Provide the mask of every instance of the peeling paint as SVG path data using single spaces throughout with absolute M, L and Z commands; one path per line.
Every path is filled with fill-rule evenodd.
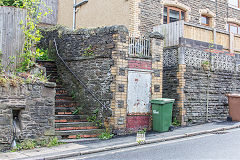
M 149 107 L 149 103 L 151 95 L 151 73 L 133 71 L 129 71 L 128 76 L 128 97 L 127 101 L 128 107 L 128 112 L 129 114 L 140 113 L 147 113 L 150 111 Z

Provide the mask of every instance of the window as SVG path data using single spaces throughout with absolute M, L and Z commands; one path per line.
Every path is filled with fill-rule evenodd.
M 228 0 L 229 4 L 230 4 L 236 7 L 240 7 L 240 0 Z
M 185 12 L 182 10 L 177 8 L 171 7 L 164 7 L 164 18 L 163 23 L 166 24 L 177 21 L 182 20 L 186 19 L 185 18 Z
M 206 16 L 203 16 L 202 14 L 201 19 L 201 24 L 207 26 L 211 25 L 209 24 L 210 18 Z
M 235 34 L 240 34 L 240 25 L 232 23 L 228 23 L 230 24 L 227 24 L 227 31 L 231 32 Z

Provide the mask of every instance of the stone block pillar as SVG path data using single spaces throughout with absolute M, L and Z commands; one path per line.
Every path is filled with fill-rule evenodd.
M 181 125 L 184 126 L 186 125 L 184 118 L 186 114 L 186 109 L 184 107 L 185 95 L 184 91 L 185 83 L 184 75 L 186 71 L 186 65 L 184 59 L 184 52 L 185 52 L 184 48 L 181 48 L 181 46 L 178 50 L 178 60 L 179 58 L 178 65 L 178 69 L 177 74 L 178 84 L 177 88 L 178 100 L 174 103 L 176 103 L 176 105 L 178 112 L 179 113 L 177 118 Z
M 115 49 L 112 53 L 112 57 L 114 61 L 114 65 L 111 69 L 111 73 L 113 77 L 113 81 L 111 85 L 111 90 L 113 93 L 113 98 L 111 104 L 112 114 L 111 121 L 110 123 L 113 128 L 114 132 L 119 135 L 121 134 L 125 134 L 124 132 L 126 127 L 127 107 L 127 80 L 128 74 L 127 70 L 128 62 L 126 59 L 128 51 L 128 35 L 118 34 L 112 35 L 116 45 Z
M 111 120 L 111 125 L 113 128 L 114 133 L 119 134 L 117 135 L 125 134 L 128 132 L 136 132 L 140 128 L 146 128 L 151 129 L 151 111 L 145 113 L 139 112 L 128 112 L 127 106 L 131 104 L 127 104 L 128 90 L 128 72 L 133 71 L 137 73 L 148 72 L 150 73 L 152 81 L 150 81 L 151 90 L 149 94 L 151 96 L 150 99 L 161 98 L 162 94 L 163 62 L 163 36 L 159 33 L 155 32 L 150 35 L 150 47 L 151 57 L 129 57 L 128 51 L 129 53 L 128 35 L 119 34 L 115 34 L 113 39 L 114 39 L 116 45 L 114 50 L 112 53 L 112 57 L 114 61 L 114 65 L 111 69 L 111 73 L 113 77 L 113 81 L 111 85 L 111 91 L 113 94 L 113 98 L 111 102 L 112 115 Z
M 163 69 L 163 41 L 164 37 L 159 33 L 157 32 L 153 32 L 155 33 L 150 34 L 150 42 L 151 46 L 150 50 L 152 55 L 152 72 L 153 70 L 152 77 L 152 97 L 150 98 L 154 99 L 158 98 L 162 98 L 162 89 Z

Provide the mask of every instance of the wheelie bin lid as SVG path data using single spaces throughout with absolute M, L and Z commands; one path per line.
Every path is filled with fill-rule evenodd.
M 163 104 L 172 103 L 176 100 L 175 99 L 163 98 L 157 98 L 159 99 L 154 99 L 150 101 L 152 104 Z
M 239 97 L 240 99 L 240 94 L 235 94 L 237 93 L 233 94 L 235 93 L 231 94 L 226 94 L 227 97 Z

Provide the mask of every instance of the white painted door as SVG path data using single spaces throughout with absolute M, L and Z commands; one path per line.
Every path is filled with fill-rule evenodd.
M 129 71 L 128 74 L 128 89 L 127 102 L 128 108 L 127 106 L 128 112 L 129 114 L 140 113 L 147 113 L 150 111 L 149 107 L 149 103 L 151 95 L 151 73 L 145 72 Z

